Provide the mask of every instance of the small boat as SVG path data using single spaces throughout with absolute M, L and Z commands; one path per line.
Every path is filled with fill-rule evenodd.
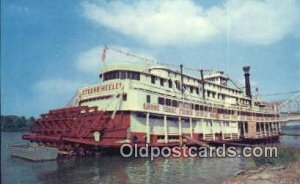
M 37 144 L 18 144 L 16 145 L 9 145 L 8 147 L 10 151 L 12 156 L 21 158 L 33 161 L 41 161 L 52 160 L 56 160 L 58 155 L 58 149 L 56 148 L 41 146 Z

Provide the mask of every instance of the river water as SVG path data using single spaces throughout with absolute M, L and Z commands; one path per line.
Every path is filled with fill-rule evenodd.
M 219 183 L 226 178 L 233 175 L 240 170 L 247 168 L 247 162 L 242 158 L 156 158 L 153 162 L 145 158 L 123 158 L 119 156 L 107 156 L 95 158 L 74 158 L 67 160 L 59 161 L 33 162 L 11 157 L 7 149 L 8 144 L 22 143 L 21 137 L 23 133 L 8 133 L 2 132 L 1 137 L 1 183 L 6 184 L 14 184 L 22 183 L 26 184 L 39 183 L 48 184 L 53 183 L 58 184 L 81 183 L 120 183 L 124 184 L 129 183 L 198 183 L 206 184 L 211 183 Z M 300 149 L 300 137 L 282 136 L 280 142 L 284 145 Z M 293 127 L 299 126 L 299 122 L 287 124 L 286 132 L 300 134 L 299 129 Z

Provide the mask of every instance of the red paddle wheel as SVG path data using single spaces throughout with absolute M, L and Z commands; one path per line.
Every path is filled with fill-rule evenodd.
M 32 127 L 32 132 L 27 135 L 23 135 L 23 139 L 34 141 L 50 146 L 57 147 L 61 150 L 73 151 L 75 148 L 82 147 L 86 149 L 95 149 L 95 146 L 100 146 L 117 147 L 121 145 L 120 141 L 127 139 L 127 130 L 129 126 L 130 117 L 129 113 L 123 112 L 118 112 L 112 120 L 110 112 L 98 111 L 97 107 L 79 106 L 80 107 L 62 108 L 64 109 L 51 110 L 46 114 L 42 114 L 40 118 L 35 121 Z M 94 136 L 96 131 L 100 136 L 100 140 L 96 140 Z

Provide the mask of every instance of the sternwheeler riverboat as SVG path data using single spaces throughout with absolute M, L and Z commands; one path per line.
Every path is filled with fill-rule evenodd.
M 250 66 L 243 67 L 245 81 L 244 88 L 241 88 L 233 82 L 229 76 L 222 71 L 198 70 L 199 76 L 192 76 L 182 64 L 177 70 L 169 66 L 158 64 L 135 64 L 123 62 L 103 66 L 99 76 L 100 80 L 99 84 L 88 86 L 78 90 L 71 103 L 66 108 L 51 110 L 35 121 L 30 134 L 24 135 L 23 139 L 58 148 L 62 151 L 76 152 L 77 149 L 86 153 L 101 148 L 118 148 L 124 143 L 143 145 L 147 143 L 151 146 L 175 146 L 185 144 L 189 145 L 193 144 L 193 140 L 209 143 L 226 142 L 254 142 L 268 140 L 277 140 L 281 131 L 279 111 L 276 104 L 262 102 L 257 94 L 252 96 L 250 82 Z M 105 47 L 105 51 L 114 49 Z

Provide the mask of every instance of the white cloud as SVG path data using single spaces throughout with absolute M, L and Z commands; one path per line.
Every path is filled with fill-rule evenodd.
M 91 3 L 83 3 L 84 10 L 84 14 L 87 18 L 128 35 L 144 39 L 148 42 L 154 44 L 166 44 L 181 41 L 194 41 L 195 36 L 197 40 L 204 40 L 213 36 L 218 32 L 217 27 L 209 22 L 209 12 L 204 11 L 196 6 L 193 2 L 189 1 L 136 1 L 130 5 L 117 1 L 112 1 L 109 3 L 101 6 Z
M 48 80 L 44 80 L 40 81 L 35 85 L 35 89 L 43 93 L 47 93 L 54 94 L 52 93 L 61 94 L 67 92 L 73 91 L 78 87 L 80 83 L 76 82 L 77 81 L 72 81 L 64 79 L 52 79 Z
M 79 53 L 78 59 L 75 64 L 76 68 L 80 71 L 82 71 L 88 73 L 92 73 L 96 74 L 100 70 L 101 56 L 103 48 L 103 46 L 97 46 L 93 48 L 80 54 Z
M 100 72 L 100 68 L 103 64 L 102 60 L 101 59 L 104 46 L 102 44 L 101 46 L 97 46 L 79 54 L 77 62 L 75 63 L 75 67 L 80 71 L 87 73 L 93 74 L 93 75 Z M 119 49 L 117 50 L 127 53 L 134 53 L 136 56 L 145 58 L 152 61 L 156 61 L 155 57 L 152 56 L 144 51 L 142 51 L 138 49 L 133 49 L 125 47 L 119 46 L 111 46 L 106 50 L 105 64 L 128 62 L 136 63 L 140 62 L 141 64 L 141 60 L 130 56 L 128 56 L 125 54 L 121 54 L 109 48 Z
M 258 1 L 248 0 L 243 1 L 231 0 L 222 5 L 210 7 L 206 9 L 190 0 L 180 1 L 135 1 L 130 4 L 119 1 L 109 1 L 108 3 L 86 2 L 82 4 L 83 8 L 83 15 L 87 18 L 97 23 L 120 32 L 124 34 L 147 42 L 151 44 L 160 45 L 186 43 L 197 43 L 211 40 L 219 36 L 227 36 L 229 21 L 230 23 L 230 31 L 231 39 L 238 41 L 249 43 L 266 45 L 271 44 L 281 39 L 292 31 L 299 15 L 299 6 L 296 1 L 290 0 L 285 1 L 275 0 Z
M 245 42 L 257 44 L 268 45 L 278 41 L 284 38 L 288 34 L 292 33 L 294 31 L 295 25 L 299 20 L 298 16 L 300 15 L 299 10 L 299 5 L 297 5 L 295 1 L 281 1 L 277 0 L 255 1 L 241 1 L 233 0 L 228 3 L 231 11 L 229 15 L 231 24 L 231 35 L 236 39 Z
M 40 111 L 43 112 L 53 108 L 61 108 L 65 106 L 71 98 L 75 95 L 76 91 L 81 85 L 82 84 L 78 81 L 74 80 L 58 79 L 60 78 L 56 79 L 42 80 L 35 84 L 32 89 L 35 95 L 33 102 L 32 100 L 32 105 L 36 108 L 40 108 Z

